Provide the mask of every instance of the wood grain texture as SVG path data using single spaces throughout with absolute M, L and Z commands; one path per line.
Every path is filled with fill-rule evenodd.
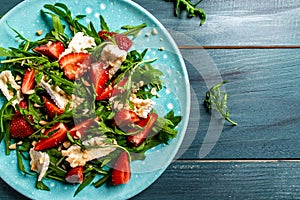
M 300 78 L 299 57 L 300 35 L 299 31 L 300 1 L 296 0 L 214 0 L 204 1 L 200 4 L 207 13 L 207 22 L 200 28 L 198 18 L 188 19 L 183 12 L 178 18 L 174 16 L 172 3 L 161 0 L 134 0 L 157 17 L 170 32 L 181 49 L 184 58 L 186 62 L 191 84 L 192 98 L 192 112 L 187 134 L 176 159 L 159 179 L 146 190 L 132 199 L 300 199 L 300 186 L 299 182 L 300 152 L 299 142 L 300 112 Z M 205 92 L 213 83 L 217 83 L 221 78 L 229 81 L 224 88 L 229 95 L 228 104 L 232 118 L 240 124 L 236 127 L 232 127 L 215 118 L 206 112 L 202 105 Z M 199 153 L 205 137 L 209 130 L 211 134 L 217 133 L 220 125 L 222 129 L 220 136 L 215 145 L 212 140 L 204 145 L 213 145 L 212 149 L 203 159 L 199 159 Z M 27 199 L 0 180 L 0 199 Z M 21 0 L 7 0 L 0 6 L 0 13 L 6 12 Z M 209 128 L 212 121 L 214 126 Z
M 259 200 L 264 199 L 300 199 L 300 193 L 299 172 L 300 162 L 243 162 L 203 162 L 183 161 L 173 163 L 163 175 L 157 181 L 141 194 L 134 198 L 134 200 L 153 199 L 161 200 L 170 199 L 206 199 L 210 200 L 215 199 L 255 199 Z
M 203 26 L 199 28 L 199 20 L 195 18 L 190 19 L 186 17 L 186 13 L 182 12 L 178 18 L 174 17 L 173 6 L 172 2 L 165 2 L 162 0 L 133 0 L 145 8 L 158 18 L 171 33 L 174 37 L 178 45 L 198 45 L 202 46 L 219 45 L 249 45 L 253 46 L 258 45 L 300 45 L 299 23 L 300 13 L 300 2 L 297 0 L 287 0 L 289 1 L 275 0 L 264 1 L 258 0 L 245 0 L 241 1 L 233 0 L 216 0 L 204 1 L 198 5 L 205 10 L 207 15 L 207 20 Z M 192 43 L 190 39 L 195 40 Z M 185 38 L 181 37 L 185 34 Z
M 191 50 L 183 49 L 182 54 L 191 62 L 186 61 L 192 90 L 195 94 L 192 99 L 192 105 L 199 105 L 200 113 L 200 121 L 193 121 L 199 113 L 193 113 L 194 106 L 192 106 L 192 116 L 188 128 L 187 137 L 193 138 L 193 142 L 181 147 L 186 151 L 182 158 L 185 159 L 197 159 L 198 153 L 208 129 L 211 117 L 201 105 L 207 89 L 207 84 L 217 83 L 219 78 L 209 71 L 216 69 L 220 71 L 221 79 L 228 80 L 225 89 L 229 96 L 228 101 L 228 105 L 232 118 L 240 124 L 236 128 L 225 123 L 222 134 L 213 149 L 206 158 L 212 159 L 221 158 L 225 159 L 248 158 L 299 158 L 300 147 L 298 146 L 300 121 L 300 93 L 299 89 L 300 85 L 300 74 L 299 67 L 300 59 L 299 55 L 300 49 L 265 49 L 255 50 L 251 49 L 247 50 L 241 49 L 234 50 L 230 49 L 224 50 Z

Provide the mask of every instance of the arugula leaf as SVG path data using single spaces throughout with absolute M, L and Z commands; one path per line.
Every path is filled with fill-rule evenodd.
M 14 54 L 11 50 L 1 47 L 0 48 L 0 57 L 10 57 L 14 56 Z
M 99 16 L 100 20 L 100 24 L 101 30 L 108 31 L 109 33 L 110 30 L 103 16 L 101 15 Z
M 236 122 L 232 121 L 229 117 L 229 110 L 227 106 L 227 96 L 228 96 L 226 92 L 221 92 L 220 87 L 228 81 L 225 80 L 215 85 L 209 90 L 206 92 L 206 96 L 204 101 L 204 105 L 207 109 L 209 111 L 213 109 L 218 111 L 224 118 L 226 120 L 235 126 L 238 125 Z
M 85 174 L 85 177 L 83 181 L 76 190 L 73 196 L 75 197 L 78 193 L 91 183 L 97 174 L 93 172 L 87 172 L 89 173 Z
M 125 29 L 126 31 L 127 32 L 122 32 L 122 34 L 129 36 L 133 36 L 133 38 L 136 38 L 142 29 L 146 27 L 147 25 L 146 23 L 142 23 L 142 24 L 135 26 L 129 25 L 125 25 L 121 27 L 121 29 Z
M 112 173 L 107 173 L 109 174 L 104 175 L 97 181 L 92 184 L 97 188 L 98 188 L 108 181 L 109 178 L 111 177 Z
M 186 10 L 187 14 L 187 16 L 191 18 L 196 16 L 200 18 L 200 26 L 203 25 L 206 19 L 206 15 L 205 11 L 201 8 L 197 8 L 197 5 L 201 3 L 203 1 L 201 0 L 194 4 L 190 1 L 192 0 L 165 0 L 168 1 L 173 1 L 174 3 L 174 11 L 176 16 L 178 16 L 180 11 L 185 10 Z
M 23 159 L 22 152 L 18 149 L 19 147 L 17 146 L 16 152 L 18 165 L 18 169 L 23 173 L 26 174 L 31 175 L 31 173 L 27 172 L 25 168 L 23 163 Z
M 37 181 L 36 184 L 36 188 L 41 190 L 50 191 L 50 188 L 41 181 Z
M 94 38 L 96 44 L 100 44 L 101 40 L 92 23 L 90 23 L 88 27 L 86 26 L 85 26 L 79 22 L 80 20 L 86 17 L 86 15 L 78 15 L 73 18 L 73 16 L 71 12 L 68 7 L 64 4 L 60 3 L 56 3 L 53 5 L 49 4 L 45 4 L 44 7 L 45 8 L 51 11 L 55 14 L 62 18 L 64 21 L 68 23 L 70 27 L 69 26 L 70 29 L 73 33 L 74 34 L 78 32 L 82 32 L 86 35 L 88 35 Z

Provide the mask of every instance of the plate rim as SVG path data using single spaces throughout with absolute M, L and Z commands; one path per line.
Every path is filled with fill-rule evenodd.
M 176 138 L 178 140 L 176 147 L 172 152 L 168 160 L 161 169 L 156 171 L 158 176 L 154 178 L 145 186 L 144 186 L 139 190 L 134 193 L 135 194 L 131 193 L 130 197 L 133 197 L 137 195 L 142 192 L 153 184 L 165 171 L 170 165 L 172 161 L 175 157 L 181 145 L 187 130 L 189 119 L 190 113 L 191 99 L 190 86 L 188 74 L 186 66 L 184 60 L 180 51 L 175 41 L 169 32 L 161 22 L 151 13 L 143 7 L 137 3 L 133 1 L 129 0 L 118 0 L 118 2 L 124 2 L 131 5 L 137 10 L 144 14 L 154 22 L 156 26 L 158 26 L 161 30 L 165 30 L 164 33 L 167 37 L 168 41 L 175 51 L 177 58 L 180 62 L 180 67 L 182 71 L 184 80 L 184 87 L 187 89 L 185 94 L 186 96 L 186 103 L 184 109 L 186 113 L 183 117 L 185 120 L 182 121 L 182 129 L 179 133 Z M 0 23 L 6 22 L 8 17 L 9 18 L 15 10 L 22 8 L 23 5 L 30 3 L 40 1 L 38 0 L 24 0 L 18 3 L 3 15 L 0 20 Z M 15 186 L 12 182 L 8 182 L 8 180 L 2 178 L 0 173 L 0 178 L 15 191 L 24 196 L 30 198 L 34 198 L 34 195 L 30 195 L 30 193 L 22 191 Z M 45 4 L 48 2 L 46 1 L 43 3 Z

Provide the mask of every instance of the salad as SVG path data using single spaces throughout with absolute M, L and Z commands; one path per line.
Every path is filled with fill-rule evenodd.
M 92 22 L 84 26 L 80 21 L 86 16 L 82 15 L 74 16 L 65 4 L 57 3 L 53 5 L 45 4 L 41 14 L 51 18 L 51 31 L 45 34 L 40 31 L 36 33 L 42 38 L 36 41 L 31 41 L 23 36 L 11 26 L 19 42 L 19 47 L 0 48 L 1 63 L 0 72 L 0 89 L 6 100 L 0 111 L 0 141 L 5 143 L 5 155 L 10 155 L 11 151 L 15 151 L 20 172 L 30 176 L 36 176 L 36 188 L 43 190 L 51 190 L 42 180 L 51 179 L 68 184 L 79 184 L 74 196 L 89 184 L 99 187 L 106 183 L 114 185 L 129 183 L 131 174 L 130 163 L 136 160 L 145 159 L 145 152 L 150 149 L 161 144 L 168 144 L 177 134 L 176 126 L 181 122 L 181 116 L 175 116 L 174 111 L 170 111 L 166 116 L 159 116 L 155 110 L 155 99 L 160 97 L 159 92 L 164 87 L 162 79 L 163 73 L 151 65 L 156 59 L 144 59 L 148 49 L 140 52 L 131 48 L 134 39 L 147 24 L 121 26 L 119 30 L 110 30 L 104 18 L 100 15 L 100 26 L 97 31 Z

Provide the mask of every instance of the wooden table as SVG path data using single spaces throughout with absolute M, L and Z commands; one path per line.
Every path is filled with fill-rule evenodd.
M 185 59 L 190 78 L 193 108 L 186 137 L 179 154 L 174 161 L 157 181 L 146 190 L 132 199 L 300 199 L 300 193 L 300 48 L 300 0 L 250 0 L 205 0 L 200 4 L 207 14 L 207 21 L 200 28 L 198 18 L 188 19 L 184 12 L 178 18 L 174 17 L 173 4 L 162 0 L 134 0 L 152 13 L 170 31 L 178 45 Z M 229 96 L 228 103 L 232 119 L 238 122 L 239 126 L 233 127 L 227 123 L 221 124 L 204 110 L 202 104 L 207 86 L 217 82 L 220 78 L 228 80 L 225 89 Z M 27 199 L 0 180 L 0 199 Z M 4 13 L 22 0 L 2 0 L 0 9 L 0 13 Z

